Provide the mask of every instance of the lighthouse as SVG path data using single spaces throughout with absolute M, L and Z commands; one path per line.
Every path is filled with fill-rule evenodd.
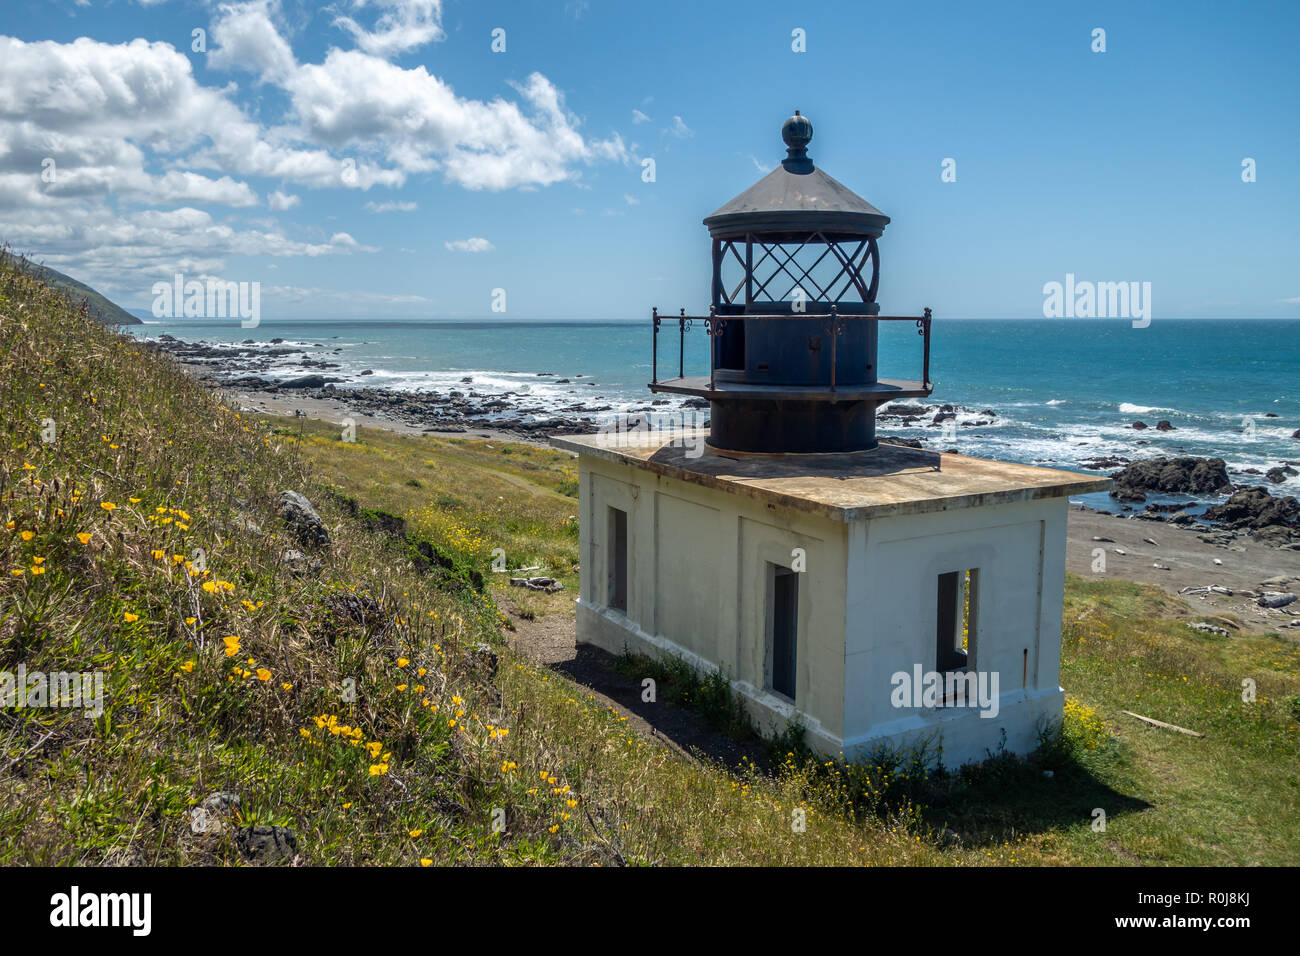
M 1058 684 L 1068 496 L 1108 489 L 1108 479 L 910 447 L 876 435 L 877 408 L 885 402 L 931 396 L 930 349 L 934 320 L 928 308 L 911 315 L 881 314 L 879 243 L 891 218 L 821 169 L 810 156 L 813 122 L 797 111 L 780 127 L 787 154 L 773 171 L 703 220 L 712 241 L 708 314 L 652 315 L 652 392 L 689 396 L 710 408 L 704 441 L 683 441 L 681 435 L 620 429 L 551 440 L 579 458 L 581 583 L 576 610 L 577 640 L 611 652 L 680 658 L 699 671 L 724 674 L 761 731 L 777 734 L 797 722 L 809 747 L 849 759 L 920 745 L 949 767 L 980 760 L 1001 748 L 1026 754 L 1062 715 L 1064 692 Z M 879 367 L 880 330 L 902 328 L 917 345 L 913 379 Z M 687 341 L 705 333 L 709 375 L 685 376 Z

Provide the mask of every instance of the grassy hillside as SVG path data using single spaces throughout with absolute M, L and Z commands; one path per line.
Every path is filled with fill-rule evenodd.
M 934 774 L 901 760 L 846 768 L 787 749 L 770 772 L 691 761 L 632 731 L 627 720 L 561 674 L 504 648 L 504 617 L 477 582 L 491 579 L 492 549 L 504 549 L 509 566 L 536 565 L 572 584 L 577 557 L 572 463 L 562 454 L 524 446 L 403 436 L 366 430 L 348 443 L 331 426 L 239 416 L 145 348 L 89 320 L 61 296 L 6 263 L 0 264 L 0 648 L 0 671 L 98 671 L 106 678 L 106 710 L 97 720 L 57 709 L 0 709 L 0 863 L 242 863 L 253 857 L 250 838 L 291 828 L 298 860 L 314 864 L 733 864 L 1276 863 L 1300 860 L 1296 646 L 1246 635 L 1225 639 L 1194 634 L 1164 612 L 1154 591 L 1070 582 L 1063 681 L 1073 694 L 1063 729 L 1032 762 L 1006 757 L 960 773 Z M 275 511 L 283 490 L 304 493 L 322 514 L 330 544 L 303 544 Z M 220 790 L 241 797 L 219 831 L 195 832 L 193 807 Z M 1129 708 L 1205 732 L 1203 740 L 1147 728 L 1118 713 Z M 538 617 L 572 615 L 563 592 L 531 609 Z M 1258 680 L 1259 702 L 1240 701 L 1243 675 Z M 1107 832 L 1090 828 L 1096 806 L 1107 808 Z
M 66 295 L 70 300 L 78 305 L 84 304 L 89 314 L 98 321 L 113 325 L 140 325 L 142 321 L 91 287 L 50 267 L 13 256 L 6 252 L 0 252 L 7 263 L 24 269 L 57 291 Z

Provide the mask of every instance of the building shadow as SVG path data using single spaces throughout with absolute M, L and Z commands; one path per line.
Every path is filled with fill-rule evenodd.
M 548 665 L 569 678 L 607 698 L 628 714 L 629 720 L 671 749 L 693 760 L 715 764 L 725 771 L 735 770 L 746 760 L 766 770 L 768 763 L 767 749 L 761 738 L 754 734 L 738 737 L 712 727 L 702 715 L 687 707 L 679 706 L 662 699 L 652 702 L 644 701 L 641 678 L 630 676 L 618 668 L 616 656 L 592 645 L 578 644 L 574 658 Z

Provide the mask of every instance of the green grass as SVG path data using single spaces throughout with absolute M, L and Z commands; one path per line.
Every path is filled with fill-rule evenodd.
M 979 767 L 937 774 L 905 754 L 848 767 L 809 758 L 787 740 L 769 769 L 701 765 L 629 730 L 626 720 L 559 673 L 512 654 L 501 643 L 502 618 L 489 595 L 464 582 L 472 570 L 492 585 L 492 549 L 504 549 L 510 568 L 538 564 L 569 588 L 533 611 L 569 615 L 577 562 L 573 461 L 562 453 L 520 445 L 360 431 L 357 443 L 342 443 L 333 426 L 237 415 L 147 349 L 98 325 L 37 280 L 0 263 L 0 520 L 0 669 L 101 671 L 107 683 L 106 713 L 93 721 L 61 709 L 0 710 L 0 864 L 240 863 L 229 833 L 212 840 L 191 833 L 188 809 L 216 789 L 241 793 L 241 825 L 293 826 L 303 861 L 315 864 L 816 864 L 863 865 L 1296 863 L 1300 664 L 1295 645 L 1262 635 L 1209 638 L 1182 627 L 1158 592 L 1116 582 L 1068 581 L 1062 681 L 1072 695 L 1063 730 L 1031 761 L 1002 755 Z M 296 543 L 274 512 L 283 489 L 301 490 L 319 509 L 333 537 L 318 574 L 292 575 L 278 557 Z M 674 671 L 669 694 L 740 735 L 728 687 Z M 412 539 L 454 555 L 467 575 L 420 572 Z M 1206 733 L 1204 740 L 1150 728 L 1119 713 L 1127 708 Z M 401 535 L 381 530 L 375 511 L 405 518 Z M 474 646 L 487 642 L 500 658 L 494 674 Z M 1242 678 L 1256 680 L 1258 701 L 1241 701 Z M 1090 827 L 1095 807 L 1108 813 L 1105 833 Z M 493 829 L 495 810 L 505 809 L 505 833 Z

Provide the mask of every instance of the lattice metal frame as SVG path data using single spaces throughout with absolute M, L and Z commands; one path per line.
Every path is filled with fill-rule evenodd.
M 875 303 L 879 282 L 879 252 L 875 237 L 837 237 L 818 230 L 804 237 L 782 241 L 749 232 L 743 237 L 715 239 L 713 243 L 713 303 L 716 309 L 729 311 L 792 301 L 796 289 L 802 289 L 808 302 L 826 307 L 859 303 L 869 305 Z M 814 271 L 831 255 L 839 267 L 829 280 L 814 278 Z M 733 287 L 723 280 L 724 266 L 733 259 L 743 274 Z M 823 248 L 809 266 L 799 259 L 806 248 L 813 256 L 819 247 Z M 761 272 L 770 259 L 772 264 L 770 273 Z M 779 297 L 773 294 L 774 289 L 784 290 Z

